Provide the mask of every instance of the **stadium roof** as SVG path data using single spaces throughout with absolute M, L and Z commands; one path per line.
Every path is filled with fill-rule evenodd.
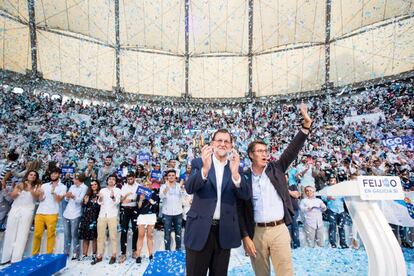
M 41 76 L 46 79 L 97 89 L 123 91 L 148 95 L 180 96 L 184 94 L 202 98 L 243 97 L 247 95 L 264 96 L 318 90 L 327 87 L 341 86 L 397 74 L 414 70 L 414 0 L 291 0 L 224 0 L 220 1 L 180 0 L 0 0 L 0 64 L 2 69 Z

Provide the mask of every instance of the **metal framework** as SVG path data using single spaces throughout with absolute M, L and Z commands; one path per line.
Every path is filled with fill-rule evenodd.
M 190 55 L 189 48 L 189 18 L 190 0 L 184 0 L 185 16 L 184 29 L 185 37 L 185 50 L 184 54 L 180 54 L 165 52 L 159 52 L 143 49 L 130 49 L 127 47 L 121 47 L 120 36 L 120 5 L 119 0 L 114 0 L 115 10 L 115 45 L 110 45 L 90 38 L 80 37 L 56 30 L 53 30 L 46 27 L 37 27 L 36 24 L 35 10 L 36 0 L 27 0 L 29 22 L 24 22 L 20 19 L 10 15 L 6 12 L 0 10 L 0 15 L 15 21 L 29 26 L 30 34 L 31 69 L 26 75 L 32 80 L 37 80 L 42 78 L 41 74 L 38 70 L 37 55 L 37 37 L 36 33 L 37 29 L 93 43 L 104 46 L 110 47 L 115 49 L 116 86 L 113 89 L 115 93 L 123 91 L 121 84 L 121 72 L 120 59 L 121 49 L 155 54 L 184 57 L 185 61 L 184 63 L 185 83 L 183 98 L 191 97 L 189 89 L 190 62 L 190 58 L 215 57 L 246 57 L 246 54 L 229 54 L 225 53 L 203 54 L 194 54 Z M 386 21 L 342 36 L 337 38 L 331 39 L 331 22 L 332 0 L 326 0 L 325 29 L 325 38 L 324 42 L 316 42 L 306 43 L 299 45 L 287 45 L 282 49 L 273 49 L 256 53 L 253 52 L 253 40 L 254 36 L 253 29 L 254 0 L 248 0 L 248 51 L 247 55 L 248 61 L 248 90 L 245 97 L 250 98 L 256 97 L 253 91 L 253 57 L 268 54 L 291 50 L 324 45 L 325 55 L 325 66 L 324 83 L 322 89 L 326 91 L 333 89 L 333 85 L 330 81 L 330 76 L 331 64 L 330 60 L 331 48 L 331 43 L 357 35 L 368 31 L 386 26 L 393 23 L 414 17 L 414 13 L 393 17 Z
M 35 11 L 35 0 L 28 0 L 27 2 L 28 6 L 29 22 L 30 37 L 31 53 L 31 61 L 32 67 L 30 73 L 29 73 L 32 79 L 36 79 L 40 76 L 39 75 L 37 68 L 37 39 L 36 32 Z

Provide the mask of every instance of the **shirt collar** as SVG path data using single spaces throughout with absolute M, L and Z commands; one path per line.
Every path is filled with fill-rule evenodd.
M 222 162 L 218 160 L 214 154 L 213 155 L 213 160 L 215 167 L 218 166 L 225 167 L 227 165 L 228 161 L 227 158 L 225 162 Z

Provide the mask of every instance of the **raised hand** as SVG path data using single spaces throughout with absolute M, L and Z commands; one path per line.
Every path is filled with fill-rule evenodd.
M 302 102 L 300 106 L 300 110 L 301 114 L 303 117 L 304 121 L 303 126 L 309 128 L 311 125 L 313 120 L 310 117 L 308 113 L 308 109 L 306 104 Z
M 230 168 L 232 175 L 232 177 L 236 180 L 238 180 L 240 178 L 239 171 L 240 161 L 240 157 L 238 153 L 235 149 L 232 149 L 232 156 L 230 160 Z
M 211 157 L 213 153 L 213 147 L 208 145 L 206 145 L 202 148 L 201 155 L 202 161 L 203 163 L 202 172 L 204 176 L 207 176 L 212 164 L 212 159 Z

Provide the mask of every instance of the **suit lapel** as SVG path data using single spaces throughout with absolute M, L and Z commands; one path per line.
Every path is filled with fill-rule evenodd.
M 232 182 L 231 177 L 231 172 L 229 166 L 229 164 L 227 164 L 224 168 L 223 177 L 222 188 L 221 186 L 222 193 L 226 187 L 231 185 L 228 185 L 228 184 L 231 180 Z

